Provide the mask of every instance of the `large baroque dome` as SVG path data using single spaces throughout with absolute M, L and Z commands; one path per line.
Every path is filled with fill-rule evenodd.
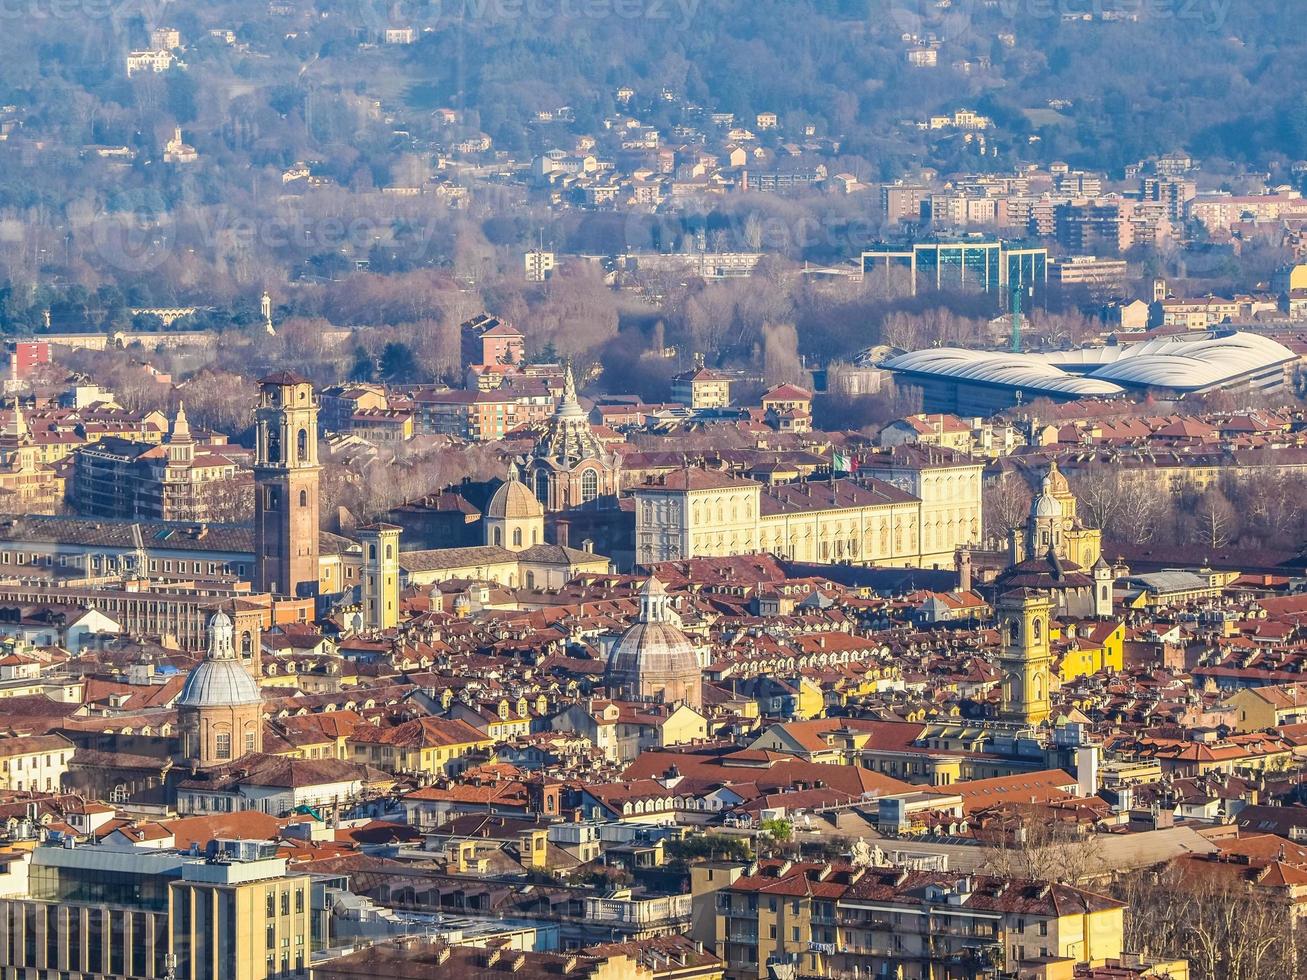
M 247 670 L 236 658 L 233 643 L 233 627 L 230 618 L 220 610 L 211 619 L 208 627 L 209 637 L 209 653 L 189 674 L 177 702 L 178 707 L 197 709 L 261 703 L 261 694 L 257 683 Z
M 702 677 L 695 651 L 688 637 L 671 622 L 665 588 L 656 578 L 650 578 L 640 593 L 641 611 L 638 621 L 625 631 L 611 651 L 605 673 L 606 683 L 613 695 L 622 699 L 686 703 L 697 710 L 702 705 Z

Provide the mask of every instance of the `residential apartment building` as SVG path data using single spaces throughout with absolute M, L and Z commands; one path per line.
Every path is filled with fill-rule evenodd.
M 60 734 L 11 737 L 0 741 L 0 789 L 33 792 L 60 792 L 74 749 L 74 744 Z
M 412 438 L 415 431 L 413 413 L 403 409 L 380 408 L 382 409 L 360 409 L 351 416 L 349 432 L 376 446 L 392 446 L 400 444 Z
M 1109 295 L 1124 295 L 1128 273 L 1128 263 L 1123 259 L 1111 259 L 1092 256 L 1069 256 L 1050 261 L 1049 273 L 1050 283 L 1065 288 L 1083 287 Z
M 1159 202 L 1165 205 L 1168 219 L 1173 223 L 1183 222 L 1187 216 L 1189 205 L 1197 195 L 1196 184 L 1193 180 L 1180 177 L 1159 176 L 1142 179 L 1140 185 L 1140 196 L 1142 200 Z
M 1122 253 L 1136 246 L 1157 247 L 1170 237 L 1171 225 L 1162 203 L 1128 201 L 1108 198 L 1074 201 L 1058 205 L 1055 210 L 1056 237 L 1060 245 L 1072 252 L 1089 253 L 1100 250 Z
M 495 740 L 460 719 L 423 717 L 386 729 L 361 724 L 346 738 L 352 760 L 358 763 L 371 765 L 393 773 L 410 772 L 423 772 L 435 775 L 456 775 L 468 767 L 471 753 L 490 749 Z
M 917 222 L 921 220 L 923 203 L 931 197 L 931 191 L 926 187 L 921 185 L 897 183 L 882 185 L 880 194 L 881 208 L 885 221 L 889 224 L 897 224 L 903 222 Z
M 693 409 L 710 409 L 725 408 L 730 405 L 731 378 L 727 375 L 700 366 L 693 370 L 676 375 L 672 380 L 672 399 Z
M 1162 301 L 1161 306 L 1164 326 L 1173 327 L 1181 327 L 1192 330 L 1204 330 L 1217 325 L 1234 321 L 1240 316 L 1241 306 L 1238 300 L 1229 300 L 1218 297 L 1208 296 L 1192 300 L 1180 299 L 1170 299 Z
M 385 388 L 379 385 L 363 384 L 334 385 L 320 392 L 319 422 L 324 432 L 342 432 L 350 430 L 353 417 L 356 412 L 382 410 L 390 406 Z
M 1102 193 L 1102 175 L 1078 170 L 1061 172 L 1054 174 L 1053 183 L 1055 192 L 1075 197 L 1096 197 Z
M 535 399 L 508 391 L 496 389 L 491 391 L 471 390 L 458 390 L 439 392 L 421 392 L 413 396 L 418 419 L 418 430 L 426 434 L 441 434 L 476 442 L 501 440 L 509 432 L 521 426 L 544 420 L 552 407 L 552 399 L 545 400 Z
M 880 431 L 878 438 L 880 446 L 888 448 L 905 445 L 937 446 L 968 454 L 973 449 L 973 428 L 981 420 L 966 421 L 954 415 L 936 413 L 911 415 L 886 424 Z
M 1208 232 L 1227 231 L 1237 222 L 1250 220 L 1259 222 L 1276 221 L 1291 214 L 1298 215 L 1307 214 L 1307 203 L 1297 191 L 1280 194 L 1252 195 L 1204 194 L 1194 197 L 1189 204 L 1189 216 Z
M 185 442 L 171 438 L 164 446 L 113 437 L 103 438 L 74 452 L 72 503 L 79 514 L 106 518 L 181 521 L 203 521 L 231 519 L 224 511 L 224 502 L 236 510 L 235 502 L 221 499 L 226 492 L 241 493 L 235 482 L 244 479 L 247 493 L 251 475 L 228 456 L 210 450 L 198 451 L 187 433 Z
M 525 356 L 525 336 L 510 324 L 496 317 L 483 313 L 461 324 L 461 351 L 463 367 L 481 364 L 521 364 Z
M 931 194 L 922 207 L 922 218 L 936 228 L 963 228 L 1005 225 L 1007 221 L 1005 200 L 995 197 L 958 194 Z
M 725 962 L 727 978 L 767 978 L 771 965 L 786 964 L 805 977 L 897 976 L 909 980 L 960 980 L 999 971 L 1006 976 L 1069 976 L 1077 965 L 1092 966 L 1122 956 L 1125 903 L 1080 888 L 1027 880 L 838 862 L 826 863 L 767 860 L 750 865 L 715 862 L 693 868 L 694 937 L 709 944 Z

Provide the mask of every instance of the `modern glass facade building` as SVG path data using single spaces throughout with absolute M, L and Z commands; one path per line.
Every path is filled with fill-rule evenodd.
M 163 849 L 99 846 L 64 848 L 46 844 L 9 862 L 0 909 L 0 975 L 59 980 L 69 977 L 135 977 L 156 980 L 255 980 L 308 975 L 313 944 L 314 904 L 309 876 L 287 872 L 286 860 L 258 854 L 251 860 L 207 860 Z
M 1013 284 L 1043 287 L 1048 280 L 1048 254 L 1045 248 L 1001 241 L 968 238 L 954 241 L 919 242 L 905 245 L 881 244 L 861 252 L 862 277 L 880 275 L 892 283 L 906 276 L 913 296 L 922 288 L 998 293 Z

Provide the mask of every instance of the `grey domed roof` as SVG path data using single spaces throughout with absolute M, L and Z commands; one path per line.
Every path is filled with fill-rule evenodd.
M 209 648 L 206 658 L 190 672 L 177 702 L 179 707 L 197 708 L 216 707 L 260 703 L 262 699 L 258 683 L 236 658 L 233 645 L 233 628 L 231 619 L 219 610 L 210 620 L 208 628 Z
M 700 669 L 694 648 L 685 633 L 668 621 L 667 596 L 664 588 L 656 578 L 650 578 L 641 591 L 641 613 L 638 621 L 627 630 L 613 647 L 607 663 L 606 676 L 609 684 L 637 692 L 661 685 L 669 679 L 683 679 L 690 675 L 698 675 Z
M 1051 494 L 1051 481 L 1045 477 L 1042 491 L 1035 501 L 1034 516 L 1038 518 L 1061 518 L 1063 514 L 1061 503 Z
M 624 633 L 611 652 L 606 669 L 610 680 L 618 684 L 633 684 L 642 678 L 657 679 L 699 671 L 698 661 L 690 641 L 682 631 L 668 623 L 636 623 Z
M 212 660 L 206 659 L 190 672 L 178 701 L 178 706 L 195 708 L 240 705 L 261 702 L 262 698 L 257 683 L 240 663 L 234 660 Z

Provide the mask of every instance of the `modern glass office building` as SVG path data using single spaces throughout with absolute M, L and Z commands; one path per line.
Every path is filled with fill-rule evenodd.
M 13 852 L 0 876 L 0 976 L 51 980 L 74 977 L 131 977 L 146 980 L 264 980 L 307 976 L 310 966 L 315 911 L 310 876 L 288 872 L 285 859 L 255 854 L 251 860 L 207 860 L 170 850 L 103 845 L 69 848 L 41 844 L 30 852 Z M 275 853 L 275 844 L 243 841 L 257 849 L 264 844 Z
M 879 244 L 861 253 L 862 277 L 881 275 L 891 284 L 906 276 L 913 296 L 921 289 L 974 290 L 993 293 L 1005 290 L 1011 283 L 1042 287 L 1048 280 L 1048 256 L 1046 248 L 1005 241 L 966 238 L 952 241 L 935 241 L 906 244 Z

